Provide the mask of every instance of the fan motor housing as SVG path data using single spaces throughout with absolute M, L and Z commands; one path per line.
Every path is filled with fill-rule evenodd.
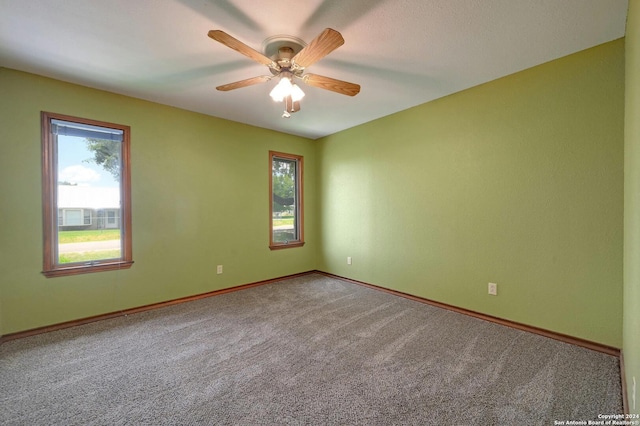
M 278 64 L 283 69 L 289 70 L 292 58 L 306 46 L 306 43 L 302 40 L 296 37 L 287 35 L 277 35 L 265 39 L 262 44 L 262 50 L 264 54 Z M 271 69 L 271 72 L 275 75 L 279 74 L 279 71 Z M 302 73 L 301 71 L 297 73 L 292 70 L 290 71 L 296 75 Z

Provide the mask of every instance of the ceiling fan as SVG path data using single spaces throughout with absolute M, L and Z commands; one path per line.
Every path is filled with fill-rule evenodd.
M 253 60 L 268 67 L 272 75 L 263 75 L 219 86 L 215 89 L 222 91 L 228 91 L 265 82 L 275 78 L 279 79 L 278 83 L 270 93 L 272 100 L 285 103 L 284 118 L 288 118 L 291 114 L 300 110 L 300 101 L 305 94 L 294 82 L 295 78 L 311 86 L 354 97 L 361 90 L 359 85 L 320 75 L 305 73 L 306 68 L 318 61 L 345 43 L 339 31 L 327 28 L 307 45 L 302 40 L 288 36 L 276 36 L 268 38 L 263 43 L 264 54 L 257 51 L 226 33 L 220 30 L 212 30 L 207 33 L 209 37 L 235 50 Z

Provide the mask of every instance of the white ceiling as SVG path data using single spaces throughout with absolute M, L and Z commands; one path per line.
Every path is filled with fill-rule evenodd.
M 223 118 L 314 139 L 624 36 L 628 0 L 270 0 L 266 1 L 246 0 L 0 0 L 0 65 Z M 288 119 L 281 118 L 283 104 L 273 102 L 268 95 L 275 81 L 227 92 L 216 91 L 215 86 L 269 73 L 268 69 L 206 36 L 210 29 L 221 29 L 259 51 L 264 38 L 284 33 L 309 42 L 327 26 L 341 32 L 346 44 L 308 68 L 309 72 L 361 84 L 361 92 L 354 98 L 301 84 L 306 94 L 300 111 Z

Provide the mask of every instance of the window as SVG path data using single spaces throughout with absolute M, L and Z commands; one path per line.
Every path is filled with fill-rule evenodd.
M 107 211 L 107 221 L 106 223 L 107 227 L 111 228 L 117 226 L 117 223 L 116 212 L 112 210 L 108 210 L 110 211 Z
M 270 151 L 269 156 L 270 177 L 269 181 L 270 203 L 270 246 L 271 250 L 304 246 L 303 229 L 303 156 L 293 155 Z
M 130 129 L 126 126 L 44 112 L 41 116 L 42 122 L 42 155 L 44 252 L 43 261 L 43 275 L 51 277 L 128 268 L 132 265 L 132 252 L 130 194 L 130 163 L 129 159 Z

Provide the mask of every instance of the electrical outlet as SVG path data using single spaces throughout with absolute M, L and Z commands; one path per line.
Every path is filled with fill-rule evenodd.
M 350 265 L 352 264 L 352 259 L 351 257 L 347 257 L 347 264 Z
M 223 272 L 223 265 L 217 265 L 217 274 L 222 274 Z
M 488 294 L 491 295 L 497 296 L 497 284 L 495 283 L 488 283 Z

